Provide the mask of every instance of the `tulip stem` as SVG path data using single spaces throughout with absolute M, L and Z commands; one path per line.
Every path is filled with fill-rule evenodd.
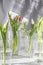
M 39 56 L 39 60 L 41 58 L 41 54 L 42 46 L 42 34 L 41 30 L 39 31 L 38 32 L 38 48 Z M 39 35 L 39 33 L 40 33 L 40 34 Z
M 17 36 L 16 34 L 13 38 L 12 50 L 12 57 L 16 52 L 17 42 L 18 38 L 17 40 Z
M 30 57 L 30 54 L 32 46 L 32 37 L 31 36 L 29 40 L 29 44 L 28 53 Z

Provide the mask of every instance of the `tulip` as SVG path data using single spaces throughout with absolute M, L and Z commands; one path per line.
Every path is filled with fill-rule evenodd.
M 20 22 L 22 22 L 22 18 L 20 16 L 19 21 Z
M 11 46 L 12 49 L 12 55 L 14 55 L 16 53 L 16 48 L 17 48 L 18 42 L 17 41 L 18 41 L 17 32 L 18 31 L 20 25 L 20 22 L 18 22 L 18 20 L 20 16 L 17 16 L 13 19 L 10 18 L 11 16 L 10 14 L 8 15 L 9 16 L 9 21 L 12 28 L 13 38 L 12 40 L 13 40 L 13 42 Z M 9 15 L 10 15 L 10 16 Z
M 42 45 L 42 31 L 43 23 L 43 19 L 41 18 L 39 18 L 37 22 L 37 28 L 38 38 L 37 36 L 38 40 L 38 49 L 39 55 L 39 59 L 41 59 L 41 55 Z
M 1 23 L 0 25 L 0 29 L 2 38 L 3 44 L 3 53 L 4 65 L 6 65 L 6 56 L 5 58 L 6 54 L 6 37 L 8 29 L 8 21 L 3 27 Z
M 30 57 L 30 54 L 32 46 L 32 37 L 36 31 L 37 29 L 36 25 L 34 23 L 33 18 L 31 24 L 31 29 L 29 33 L 29 43 L 28 52 Z

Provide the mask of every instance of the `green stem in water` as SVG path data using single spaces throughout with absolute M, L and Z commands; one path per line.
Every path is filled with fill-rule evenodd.
M 41 55 L 42 45 L 42 29 L 43 21 L 41 17 L 39 20 L 38 18 L 38 24 L 37 28 L 38 36 L 38 49 L 39 55 L 39 59 L 41 59 Z
M 42 32 L 41 31 L 37 31 L 39 32 L 38 35 L 38 48 L 39 56 L 39 60 L 41 57 L 41 53 L 40 53 L 42 49 Z
M 4 45 L 3 46 L 3 53 L 4 65 L 6 65 L 6 49 Z M 4 43 L 3 42 L 3 44 L 4 44 Z
M 29 40 L 29 44 L 28 53 L 30 57 L 30 54 L 32 46 L 32 37 L 31 36 Z
M 0 33 L 2 37 L 3 45 L 2 43 L 3 47 L 3 53 L 4 65 L 6 65 L 6 57 L 5 59 L 6 51 L 6 34 L 3 29 L 1 22 L 0 25 L 0 32 L 2 33 Z
M 13 35 L 13 39 L 12 50 L 12 54 L 13 56 L 16 52 L 17 44 L 18 38 L 17 37 L 17 33 L 14 37 Z
M 3 53 L 4 65 L 6 65 L 6 56 L 5 58 L 6 54 L 6 34 L 7 33 L 1 32 L 3 43 Z

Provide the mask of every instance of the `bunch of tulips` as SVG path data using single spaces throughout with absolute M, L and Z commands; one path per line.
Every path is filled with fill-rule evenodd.
M 18 43 L 18 39 L 17 34 L 20 24 L 21 26 L 22 18 L 18 15 L 14 18 L 12 20 L 11 16 L 12 15 L 8 13 L 10 25 L 11 25 L 13 36 L 13 42 L 11 46 L 12 50 L 12 54 L 13 56 L 16 52 L 16 50 Z
M 13 39 L 12 38 L 13 42 L 11 45 L 12 53 L 13 56 L 16 52 L 16 50 L 18 43 L 18 38 L 17 33 L 21 24 L 22 24 L 22 18 L 18 15 L 12 19 L 11 15 L 12 17 L 12 15 L 8 13 L 8 17 L 9 17 L 8 21 L 3 27 L 1 23 L 0 24 L 0 30 L 2 38 L 3 46 L 3 53 L 4 65 L 6 65 L 6 42 L 7 38 L 8 26 L 10 22 L 10 24 L 12 29 Z M 41 53 L 40 53 L 42 49 L 41 47 L 42 45 L 41 39 L 42 41 L 42 36 L 43 28 L 42 30 L 43 26 L 43 19 L 42 18 L 38 18 L 37 21 L 37 23 L 35 24 L 33 19 L 32 19 L 31 24 L 31 28 L 28 33 L 26 27 L 27 26 L 25 21 L 23 24 L 24 25 L 23 29 L 25 33 L 25 36 L 26 34 L 29 38 L 29 42 L 28 51 L 29 57 L 30 55 L 30 54 L 32 46 L 32 38 L 35 32 L 36 33 L 37 32 L 38 45 L 39 57 L 41 57 Z

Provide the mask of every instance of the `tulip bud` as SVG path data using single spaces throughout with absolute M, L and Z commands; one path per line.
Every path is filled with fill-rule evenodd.
M 34 20 L 32 18 L 31 26 L 34 27 Z
M 19 21 L 20 22 L 22 22 L 22 18 L 20 16 Z

